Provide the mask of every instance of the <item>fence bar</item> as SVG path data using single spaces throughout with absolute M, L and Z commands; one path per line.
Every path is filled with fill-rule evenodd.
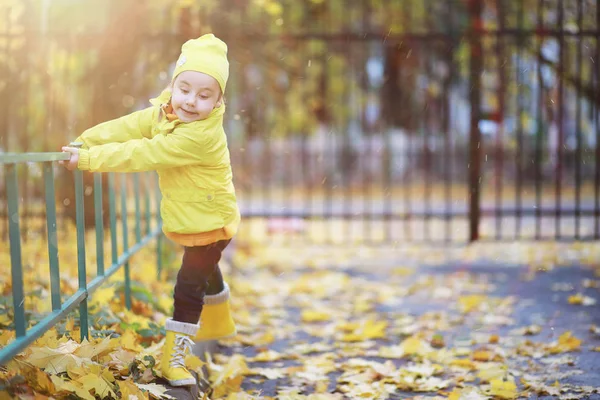
M 346 156 L 349 161 L 345 164 L 344 168 L 348 169 L 348 173 L 343 174 L 343 186 L 341 191 L 343 194 L 343 204 L 341 207 L 345 213 L 350 213 L 354 203 L 352 193 L 354 169 L 352 159 L 353 148 L 351 142 L 349 128 L 351 121 L 346 121 L 345 125 L 342 129 L 343 135 L 344 149 Z M 345 243 L 353 243 L 355 236 L 354 230 L 355 224 L 345 220 L 344 224 L 345 238 Z M 344 50 L 351 66 L 351 71 L 354 75 L 356 69 L 354 61 L 354 57 L 353 46 L 344 46 Z M 353 91 L 352 85 L 344 85 L 341 94 L 344 98 L 351 98 Z M 305 154 L 306 148 L 305 139 L 306 135 L 303 135 L 303 171 L 307 170 L 304 165 L 306 157 Z M 352 108 L 350 112 L 355 112 Z M 350 76 L 345 79 L 350 79 Z
M 470 210 L 469 227 L 469 239 L 471 242 L 476 241 L 479 237 L 480 205 L 481 155 L 481 133 L 479 129 L 480 114 L 481 86 L 481 75 L 483 64 L 482 59 L 483 55 L 479 27 L 482 26 L 481 16 L 482 12 L 482 4 L 481 0 L 474 0 L 469 3 L 469 11 L 471 19 L 471 29 L 470 44 L 471 48 L 470 63 L 470 91 L 469 100 L 471 105 L 469 147 L 469 206 Z
M 150 206 L 151 208 L 150 199 L 150 194 L 149 192 L 151 187 L 150 182 L 150 173 L 143 174 L 144 175 L 145 195 L 144 194 L 145 205 L 146 233 L 147 236 L 151 231 L 151 213 Z
M 515 204 L 516 208 L 515 223 L 515 233 L 514 238 L 517 240 L 521 238 L 523 199 L 523 160 L 524 148 L 523 115 L 523 94 L 522 80 L 523 40 L 521 36 L 517 36 L 516 39 L 516 66 L 515 70 L 516 78 L 516 92 L 517 138 L 517 147 L 514 161 L 516 173 Z M 523 8 L 524 2 L 520 2 L 518 17 L 518 27 L 522 29 L 523 25 L 524 10 Z
M 452 172 L 453 149 L 452 134 L 452 129 L 450 125 L 450 88 L 453 82 L 455 73 L 454 46 L 449 48 L 447 61 L 449 66 L 448 75 L 444 84 L 443 95 L 443 113 L 442 122 L 444 138 L 445 182 L 445 204 L 446 202 L 445 212 L 448 217 L 445 220 L 445 242 L 449 244 L 452 240 L 452 224 L 453 220 L 450 216 L 452 212 L 452 183 L 453 179 Z M 448 37 L 454 37 L 454 14 L 453 1 L 447 2 L 448 23 Z
M 62 152 L 49 152 L 47 153 L 4 153 L 0 155 L 0 163 L 7 164 L 11 164 L 33 162 L 42 162 L 61 161 L 65 161 L 70 159 L 70 154 Z
M 74 170 L 75 182 L 76 221 L 77 231 L 77 248 L 78 270 L 79 290 L 83 291 L 87 293 L 86 261 L 85 256 L 85 227 L 84 204 L 84 198 L 83 175 L 82 171 Z M 79 304 L 80 318 L 80 332 L 81 340 L 88 338 L 88 318 L 87 295 L 86 295 Z
M 45 193 L 47 229 L 47 240 L 49 263 L 52 311 L 61 309 L 60 276 L 58 253 L 57 219 L 56 215 L 55 192 L 53 167 L 51 163 L 44 163 L 43 170 Z
M 426 98 L 421 119 L 423 128 L 424 162 L 424 172 L 425 178 L 423 191 L 424 201 L 424 207 L 426 215 L 424 223 L 424 240 L 431 239 L 431 219 L 430 215 L 432 211 L 432 201 L 431 197 L 432 187 L 431 149 L 432 127 L 430 121 L 432 113 L 432 106 Z M 431 17 L 431 13 L 424 13 L 423 18 L 427 31 L 431 31 L 433 27 Z M 432 72 L 428 56 L 423 58 L 425 64 L 423 69 L 428 75 Z M 428 0 L 423 0 L 425 8 L 431 10 L 434 3 Z M 435 41 L 431 43 L 432 47 L 437 47 L 439 42 Z
M 156 251 L 157 261 L 157 279 L 160 279 L 162 272 L 162 237 L 163 237 L 162 233 L 159 233 L 157 239 Z M 156 183 L 155 188 L 156 209 L 157 217 L 157 226 L 160 228 L 162 224 L 162 220 L 160 212 L 161 193 L 159 188 L 158 175 L 154 174 Z
M 600 239 L 600 35 L 596 35 L 595 62 L 594 61 L 595 77 L 595 94 L 596 92 L 595 112 L 594 116 L 596 129 L 596 137 L 595 141 L 596 145 L 595 158 L 594 200 L 595 219 L 594 236 L 596 239 Z M 600 29 L 600 6 L 596 5 L 596 29 Z
M 412 195 L 413 177 L 412 168 L 408 168 L 402 183 L 404 190 L 404 207 L 407 214 L 407 218 L 405 226 L 405 239 L 412 240 L 413 233 L 412 224 L 413 226 Z M 417 114 L 412 102 L 408 101 L 404 104 L 404 96 L 400 96 L 400 100 L 398 106 L 399 110 L 409 109 L 409 117 L 406 118 L 406 113 L 402 111 L 404 120 L 409 119 L 412 126 L 412 116 Z M 406 7 L 406 12 L 402 15 L 405 19 L 401 26 L 405 26 L 407 31 L 411 31 L 413 26 L 412 2 L 407 2 Z M 408 136 L 408 149 L 405 155 L 406 160 L 405 165 L 413 165 L 415 159 L 414 154 L 414 135 Z M 402 62 L 398 67 L 398 76 L 399 82 L 403 82 L 406 74 L 404 65 Z M 408 53 L 413 52 L 409 46 Z M 402 41 L 400 41 L 400 50 L 402 47 Z
M 274 128 L 270 126 L 273 122 L 269 117 L 271 113 L 271 97 L 265 89 L 274 87 L 274 83 L 269 82 L 264 82 L 257 96 L 258 104 L 264 109 L 260 123 L 260 127 L 264 129 L 264 133 L 260 135 L 265 138 L 262 150 L 266 157 L 265 164 L 267 180 L 264 184 L 261 183 L 261 208 L 264 208 L 267 204 L 271 204 L 275 203 L 274 192 L 273 184 L 267 184 L 266 182 L 276 182 L 275 165 L 273 158 L 274 151 L 273 150 Z M 264 77 L 268 76 L 266 60 L 262 59 L 256 59 L 260 60 L 257 67 L 260 72 L 260 76 Z M 268 14 L 262 11 L 261 16 L 263 26 L 268 26 Z M 262 47 L 259 41 L 255 43 L 260 47 Z M 259 54 L 259 51 L 253 54 Z
M 136 242 L 141 241 L 141 218 L 140 203 L 139 192 L 140 194 L 139 174 L 135 174 L 133 177 L 134 185 L 134 196 L 135 208 L 135 232 Z
M 26 332 L 23 280 L 22 266 L 18 203 L 18 183 L 17 178 L 16 165 L 8 164 L 5 168 L 7 183 L 8 211 L 10 249 L 11 261 L 11 272 L 15 329 L 17 338 L 24 336 Z
M 543 135 L 544 129 L 542 125 L 543 119 L 544 93 L 544 84 L 542 74 L 542 54 L 543 38 L 538 37 L 537 44 L 537 61 L 536 69 L 538 89 L 537 114 L 536 151 L 535 149 L 535 207 L 536 211 L 535 216 L 535 239 L 538 240 L 541 238 L 541 225 L 542 221 L 541 214 L 542 181 L 543 177 L 542 172 L 542 153 Z M 537 4 L 536 17 L 537 25 L 544 29 L 543 0 L 538 0 Z
M 426 216 L 425 211 L 418 211 L 405 212 L 379 213 L 372 216 L 376 220 L 384 220 L 388 218 L 405 221 L 412 219 L 418 220 L 420 219 L 424 220 Z M 469 210 L 463 209 L 456 209 L 450 214 L 443 212 L 432 212 L 429 217 L 435 219 L 456 218 L 464 218 L 469 217 Z M 307 219 L 314 218 L 325 219 L 324 213 L 318 214 L 308 211 L 294 211 L 289 214 L 291 218 Z M 258 218 L 281 217 L 285 211 L 277 212 L 267 212 L 263 213 L 258 212 L 250 214 L 243 214 L 247 218 Z M 356 220 L 356 213 L 341 211 L 333 214 L 334 217 L 349 220 Z M 494 216 L 496 211 L 494 207 L 485 207 L 480 210 L 480 215 L 491 218 Z M 545 217 L 550 217 L 554 215 L 555 209 L 549 206 L 541 208 L 540 214 Z M 582 216 L 592 216 L 596 214 L 592 206 L 586 208 L 582 208 L 580 212 Z M 537 211 L 531 208 L 524 208 L 521 215 L 530 217 L 536 215 Z M 517 211 L 516 207 L 503 207 L 504 215 L 515 215 Z M 564 216 L 575 216 L 575 208 L 563 208 L 562 212 Z
M 504 129 L 505 125 L 504 121 L 506 96 L 506 78 L 505 67 L 508 63 L 505 63 L 505 47 L 504 38 L 497 34 L 496 39 L 496 43 L 498 78 L 498 105 L 499 123 L 495 146 L 494 157 L 495 181 L 495 205 L 496 209 L 495 218 L 495 237 L 498 241 L 502 236 L 502 229 L 503 211 L 502 206 L 503 183 L 504 177 L 503 173 L 504 169 Z M 496 7 L 498 11 L 498 24 L 501 30 L 505 28 L 505 3 L 501 0 L 496 0 Z
M 109 204 L 109 214 L 111 242 L 111 261 L 113 264 L 117 262 L 118 254 L 117 229 L 116 218 L 116 207 L 115 190 L 114 173 L 108 173 Z
M 338 142 L 336 132 L 337 122 L 334 112 L 335 94 L 328 78 L 331 74 L 331 67 L 332 63 L 329 60 L 332 53 L 330 41 L 323 41 L 323 48 L 327 50 L 321 52 L 321 60 L 323 68 L 321 71 L 320 82 L 321 93 L 323 93 L 323 114 L 324 124 L 327 129 L 325 137 L 326 145 L 324 148 L 324 157 L 323 161 L 325 181 L 323 186 L 323 190 L 325 197 L 323 200 L 323 208 L 326 220 L 330 220 L 333 215 L 333 203 L 334 187 L 336 179 L 335 172 L 338 168 L 337 163 L 339 160 L 333 150 L 337 147 Z M 334 21 L 333 14 L 333 2 L 325 2 L 325 8 L 322 20 L 321 29 L 329 33 L 333 31 L 333 25 Z M 335 235 L 334 231 L 335 225 L 330 223 L 323 227 L 324 232 L 327 232 L 325 242 L 326 245 L 332 245 Z
M 407 33 L 369 32 L 359 32 L 348 30 L 333 33 L 319 32 L 285 34 L 277 33 L 247 32 L 244 38 L 250 41 L 261 43 L 265 43 L 269 41 L 285 39 L 296 41 L 317 40 L 322 40 L 341 41 L 345 40 L 362 42 L 369 41 L 381 41 L 386 40 L 405 41 L 444 40 L 448 39 L 444 32 Z M 560 36 L 582 38 L 588 37 L 595 38 L 598 34 L 597 29 L 582 29 L 578 30 L 562 29 L 546 29 L 542 30 L 509 28 L 501 29 L 492 29 L 482 28 L 477 30 L 480 37 L 501 35 L 512 37 L 516 35 L 538 36 L 547 38 L 551 38 Z M 149 40 L 156 40 L 164 38 L 166 33 L 162 32 L 158 34 L 144 34 L 143 38 Z M 82 33 L 80 37 L 83 40 L 97 40 L 97 36 L 93 34 L 88 34 Z M 0 38 L 20 38 L 20 34 L 0 33 Z M 65 33 L 59 32 L 52 32 L 58 38 L 65 37 Z M 35 30 L 28 30 L 33 34 L 40 34 L 40 32 Z
M 94 173 L 94 197 L 95 219 L 96 241 L 97 267 L 97 275 L 100 276 L 104 275 L 104 238 L 103 215 L 102 207 L 103 205 L 102 197 L 103 199 L 102 177 L 102 173 Z
M 564 91 L 563 78 L 564 74 L 565 46 L 564 34 L 560 33 L 558 38 L 559 46 L 558 85 L 558 143 L 556 151 L 555 188 L 555 234 L 558 240 L 561 236 L 561 210 L 562 180 L 563 150 L 564 141 Z M 558 0 L 558 27 L 562 32 L 564 21 L 564 9 L 562 0 Z
M 581 113 L 581 96 L 577 96 L 576 105 L 576 141 L 575 164 L 575 239 L 579 241 L 581 233 L 580 231 L 581 196 L 581 186 L 582 182 L 581 175 L 582 151 Z M 576 75 L 582 78 L 582 66 L 583 62 L 582 47 L 583 39 L 579 39 L 577 45 Z M 577 2 L 577 25 L 581 28 L 583 20 L 583 6 L 581 2 Z
M 390 214 L 393 207 L 392 205 L 393 179 L 392 175 L 393 163 L 393 153 L 391 150 L 391 141 L 390 132 L 386 130 L 385 137 L 385 145 L 382 151 L 384 167 L 383 186 L 382 197 L 383 195 L 382 204 L 382 211 Z M 393 239 L 392 220 L 389 218 L 385 218 L 384 225 L 384 233 L 383 240 L 387 242 L 391 241 Z
M 123 174 L 121 177 L 121 216 L 123 240 L 123 251 L 126 252 L 129 250 L 128 240 L 127 207 L 127 192 L 126 188 L 127 178 L 127 174 Z M 130 267 L 128 260 L 124 265 L 124 287 L 125 305 L 128 310 L 132 309 L 131 308 L 131 290 Z
M 373 195 L 371 183 L 375 176 L 370 176 L 369 160 L 371 160 L 373 155 L 372 141 L 367 139 L 366 143 L 361 144 L 361 149 L 360 153 L 363 158 L 362 165 L 364 166 L 361 175 L 361 187 L 362 193 L 361 204 L 362 208 L 360 212 L 361 216 L 361 225 L 362 231 L 360 237 L 364 243 L 371 244 L 372 240 L 372 224 L 371 213 L 369 205 L 372 205 Z M 353 97 L 358 99 L 356 112 L 356 117 L 359 127 L 366 126 L 363 110 L 359 105 L 363 100 L 363 95 L 360 89 L 362 85 L 354 85 L 354 92 Z M 361 2 L 361 13 L 364 17 L 369 2 Z M 323 54 L 323 62 L 327 64 L 328 54 Z M 321 84 L 323 88 L 327 83 L 323 76 Z M 323 99 L 324 104 L 329 104 L 330 99 Z M 327 145 L 326 149 L 330 148 Z M 356 53 L 360 54 L 360 51 Z
M 311 161 L 309 158 L 307 139 L 307 135 L 303 133 L 300 137 L 300 164 L 299 168 L 300 172 L 300 182 L 302 187 L 307 188 L 312 186 L 309 166 Z M 311 55 L 308 46 L 301 46 L 300 53 L 299 62 L 305 63 L 301 70 L 308 71 L 312 64 Z M 308 190 L 300 190 L 300 201 L 302 209 L 308 209 L 310 202 Z M 307 22 L 307 15 L 308 3 L 303 2 L 297 6 L 301 9 L 302 21 L 304 26 L 310 26 Z M 250 158 L 247 144 L 248 138 L 245 137 L 243 144 L 246 150 L 243 154 L 243 158 L 247 165 Z M 307 104 L 309 96 L 305 86 L 301 92 L 302 103 Z M 248 84 L 246 79 L 241 79 L 240 89 L 243 91 L 247 89 Z M 306 133 L 307 122 L 304 118 L 301 123 L 301 130 Z

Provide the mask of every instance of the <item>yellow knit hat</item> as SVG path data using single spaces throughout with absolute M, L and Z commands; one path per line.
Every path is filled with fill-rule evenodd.
M 222 93 L 224 93 L 229 74 L 229 63 L 227 57 L 227 45 L 212 34 L 206 34 L 198 38 L 189 40 L 183 44 L 180 57 L 177 61 L 173 75 L 172 82 L 181 72 L 188 71 L 195 71 L 207 74 L 216 79 L 221 89 Z

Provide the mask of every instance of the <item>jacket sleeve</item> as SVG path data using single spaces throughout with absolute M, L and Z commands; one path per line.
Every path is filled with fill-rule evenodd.
M 196 164 L 200 163 L 206 153 L 206 146 L 207 138 L 202 130 L 179 127 L 171 133 L 157 135 L 151 139 L 145 138 L 136 139 L 121 143 L 110 143 L 93 147 L 89 149 L 80 149 L 78 167 L 82 170 L 89 170 L 95 172 L 136 172 L 154 170 Z
M 119 118 L 102 123 L 86 130 L 74 141 L 83 143 L 83 148 L 88 149 L 92 147 L 109 143 L 121 143 L 132 139 L 151 138 L 152 132 L 152 122 L 155 115 L 156 107 L 149 107 L 143 110 L 137 111 Z

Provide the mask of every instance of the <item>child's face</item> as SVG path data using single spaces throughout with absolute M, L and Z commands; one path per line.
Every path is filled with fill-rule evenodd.
M 185 71 L 178 75 L 173 85 L 171 102 L 174 112 L 182 122 L 191 122 L 206 119 L 213 109 L 221 106 L 222 98 L 219 84 L 214 78 L 206 74 L 194 71 Z

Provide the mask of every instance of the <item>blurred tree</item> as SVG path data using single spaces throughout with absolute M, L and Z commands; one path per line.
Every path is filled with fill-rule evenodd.
M 72 9 L 68 7 L 68 1 L 59 1 L 53 10 L 63 23 L 72 24 L 82 33 L 84 48 L 94 48 L 96 62 L 89 64 L 90 60 L 83 58 L 77 61 L 87 64 L 80 77 L 75 84 L 89 90 L 91 101 L 84 105 L 85 109 L 71 110 L 67 107 L 59 107 L 69 114 L 74 113 L 79 116 L 75 124 L 78 128 L 74 135 L 61 143 L 71 141 L 86 128 L 107 120 L 112 119 L 131 111 L 131 104 L 126 100 L 132 96 L 135 80 L 130 76 L 135 73 L 135 68 L 138 64 L 139 44 L 144 41 L 145 32 L 139 28 L 149 18 L 149 9 L 146 2 L 138 2 L 106 0 L 98 13 L 82 13 L 83 9 Z M 74 220 L 75 215 L 74 187 L 71 173 L 61 170 L 57 194 L 67 216 Z M 86 188 L 85 215 L 86 226 L 91 227 L 95 225 L 94 217 L 93 174 L 84 172 L 84 184 Z M 64 49 L 69 49 L 73 37 L 60 35 L 56 44 Z M 103 199 L 104 210 L 108 208 L 108 196 L 105 189 Z M 68 98 L 59 98 L 56 103 L 68 104 Z M 99 29 L 104 35 L 90 34 Z M 104 213 L 104 222 L 108 222 L 108 213 Z M 106 188 L 107 180 L 105 175 L 102 184 Z M 88 19 L 95 15 L 93 21 Z
M 347 135 L 349 125 L 358 118 L 363 132 L 377 132 L 394 126 L 415 134 L 427 116 L 427 129 L 445 132 L 448 128 L 449 93 L 454 89 L 467 99 L 469 49 L 464 36 L 469 20 L 466 8 L 470 0 L 443 2 L 431 0 L 369 0 L 353 2 L 342 0 L 181 0 L 87 0 L 4 0 L 0 8 L 0 60 L 0 94 L 6 107 L 1 107 L 2 147 L 12 151 L 52 151 L 94 124 L 147 106 L 147 99 L 168 84 L 172 65 L 183 41 L 210 31 L 225 39 L 230 47 L 232 78 L 227 94 L 232 118 L 236 116 L 245 129 L 242 137 L 310 136 L 321 126 L 335 126 L 340 135 Z M 599 104 L 594 84 L 598 73 L 590 61 L 578 66 L 580 45 L 583 59 L 595 58 L 596 39 L 589 35 L 562 40 L 563 63 L 556 52 L 559 37 L 548 30 L 555 30 L 560 20 L 567 31 L 597 29 L 598 6 L 594 0 L 569 1 L 549 0 L 485 0 L 481 29 L 522 30 L 523 36 L 485 34 L 483 65 L 486 75 L 483 102 L 497 121 L 517 113 L 516 102 L 508 100 L 519 94 L 533 97 L 536 79 L 521 79 L 522 88 L 517 86 L 517 65 L 534 67 L 537 59 L 557 77 L 546 85 L 555 87 L 559 78 L 588 102 Z M 376 130 L 366 124 L 367 106 L 378 110 Z M 381 81 L 375 84 L 367 67 L 381 70 Z M 67 181 L 59 199 L 72 198 Z M 531 119 L 527 107 L 518 118 Z

